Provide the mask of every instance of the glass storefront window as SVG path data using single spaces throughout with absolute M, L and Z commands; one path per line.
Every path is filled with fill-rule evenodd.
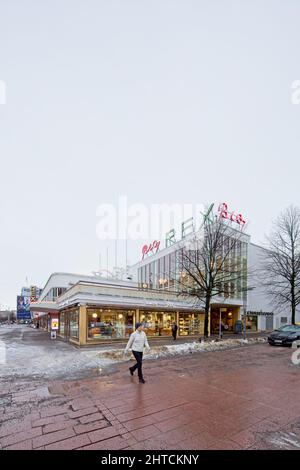
M 37 321 L 39 321 L 39 324 L 40 328 L 43 328 L 47 330 L 48 328 L 48 315 L 41 315 Z
M 60 316 L 59 330 L 59 334 L 62 336 L 64 336 L 65 328 L 65 313 L 61 313 Z
M 79 339 L 79 312 L 77 309 L 75 310 L 70 311 L 69 315 L 70 321 L 70 337 L 74 338 Z
M 246 329 L 248 330 L 257 331 L 257 316 L 251 316 L 247 315 L 246 318 Z
M 204 314 L 192 313 L 179 313 L 179 335 L 182 336 L 187 336 L 191 335 L 204 334 Z
M 88 318 L 88 339 L 109 339 L 128 338 L 133 331 L 134 317 L 135 311 L 131 310 L 103 309 L 94 309 L 88 308 L 87 312 Z
M 140 321 L 145 323 L 147 335 L 152 336 L 171 336 L 171 329 L 172 325 L 176 320 L 176 314 L 172 312 L 167 312 L 145 311 L 140 311 Z
M 220 319 L 221 321 L 221 333 L 232 332 L 235 330 L 235 325 L 237 320 L 239 320 L 239 309 L 235 307 L 213 307 L 211 310 L 211 333 L 216 334 L 220 334 Z

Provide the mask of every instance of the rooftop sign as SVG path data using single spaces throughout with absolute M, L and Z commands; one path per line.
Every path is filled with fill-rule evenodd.
M 220 219 L 226 219 L 236 223 L 243 227 L 246 223 L 241 213 L 237 214 L 235 212 L 231 212 L 228 210 L 228 206 L 226 203 L 222 203 L 221 205 L 220 203 L 218 210 Z
M 153 242 L 148 245 L 144 245 L 142 248 L 142 260 L 144 260 L 145 255 L 148 255 L 149 253 L 154 254 L 152 253 L 157 253 L 159 249 L 160 245 L 160 241 L 156 240 L 153 241 Z

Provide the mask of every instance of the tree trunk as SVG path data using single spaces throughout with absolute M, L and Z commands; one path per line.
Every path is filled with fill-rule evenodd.
M 296 310 L 295 293 L 294 286 L 292 286 L 291 299 L 291 305 L 292 315 L 291 322 L 294 326 L 295 322 Z
M 295 322 L 296 306 L 295 286 L 296 282 L 295 283 L 296 278 L 295 259 L 295 242 L 296 241 L 292 240 L 292 268 L 291 287 L 291 305 L 292 315 L 291 322 L 294 326 Z
M 204 335 L 206 339 L 209 335 L 208 327 L 209 325 L 209 321 L 210 303 L 210 297 L 207 296 L 206 298 L 205 307 L 205 314 L 204 331 Z

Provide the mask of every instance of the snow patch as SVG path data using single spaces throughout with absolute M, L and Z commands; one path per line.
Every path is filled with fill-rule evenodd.
M 289 449 L 293 448 L 300 449 L 300 443 L 298 438 L 296 434 L 291 432 L 287 433 L 280 432 L 275 435 L 272 436 L 269 440 L 270 443 L 277 447 L 285 449 Z
M 154 346 L 149 353 L 145 353 L 144 358 L 145 360 L 150 359 L 154 359 L 170 357 L 180 355 L 192 354 L 198 352 L 217 351 L 232 348 L 240 347 L 247 344 L 252 344 L 260 342 L 266 342 L 266 338 L 253 338 L 249 339 L 231 339 L 219 341 L 215 341 L 215 340 L 204 342 L 180 343 L 173 345 Z M 123 350 L 117 349 L 110 349 L 108 350 L 103 350 L 99 351 L 99 357 L 109 358 L 116 361 L 122 361 L 130 359 L 130 355 L 125 358 Z

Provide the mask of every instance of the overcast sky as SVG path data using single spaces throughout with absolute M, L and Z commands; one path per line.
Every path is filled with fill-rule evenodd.
M 296 0 L 278 1 L 180 0 L 0 0 L 0 79 L 6 83 L 6 104 L 0 104 L 0 146 L 1 166 L 0 207 L 1 226 L 0 237 L 0 303 L 15 309 L 15 297 L 28 277 L 28 283 L 43 286 L 52 271 L 88 273 L 97 268 L 99 251 L 106 263 L 107 242 L 97 239 L 97 207 L 103 203 L 117 203 L 119 195 L 127 195 L 129 203 L 173 203 L 226 202 L 249 221 L 248 230 L 254 242 L 260 243 L 270 228 L 272 219 L 289 204 L 300 205 L 299 178 L 300 107 L 291 103 L 291 84 L 300 77 L 300 2 Z M 140 258 L 138 241 L 129 251 L 129 262 L 135 262 Z M 120 251 L 119 262 L 125 262 Z

